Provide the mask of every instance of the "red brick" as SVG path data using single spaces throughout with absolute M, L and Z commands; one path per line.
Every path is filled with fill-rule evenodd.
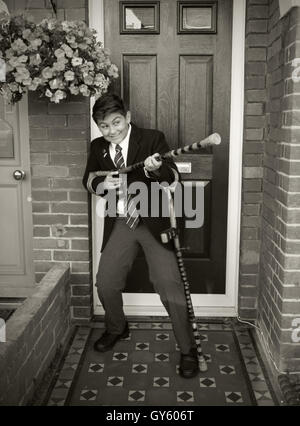
M 68 127 L 77 128 L 88 128 L 89 126 L 89 116 L 87 115 L 81 115 L 80 120 L 78 119 L 78 115 L 69 115 L 68 118 Z
M 86 161 L 87 154 L 79 153 L 62 153 L 58 154 L 54 153 L 50 153 L 50 164 L 53 165 L 76 165 L 84 163 L 85 165 Z
M 65 229 L 64 239 L 65 238 L 88 238 L 88 235 L 89 231 L 88 227 L 78 226 L 73 226 L 75 227 L 70 226 L 66 226 Z
M 261 61 L 265 62 L 266 60 L 267 54 L 267 50 L 264 46 L 263 48 L 259 47 L 252 47 L 250 46 L 246 48 L 246 56 L 247 62 L 254 61 Z
M 88 215 L 71 215 L 70 217 L 70 221 L 71 225 L 88 225 L 89 222 Z
M 86 213 L 86 215 L 88 211 L 88 207 L 87 203 L 52 203 L 51 205 L 51 209 L 53 213 Z
M 91 270 L 91 268 L 90 261 L 88 262 L 78 262 L 72 263 L 71 268 L 71 272 L 74 273 L 90 272 Z
M 247 12 L 247 17 L 248 19 L 252 19 L 259 18 L 259 19 L 268 18 L 268 6 L 266 5 L 252 5 L 248 7 Z
M 59 166 L 43 166 L 33 165 L 32 168 L 32 175 L 34 176 L 47 177 L 67 177 L 69 173 L 68 169 L 67 167 Z
M 246 46 L 257 47 L 264 47 L 268 46 L 268 34 L 248 34 L 246 38 Z
M 84 202 L 88 202 L 88 195 L 87 191 L 83 190 L 85 191 L 70 191 L 69 193 L 70 201 Z
M 250 141 L 254 141 L 263 140 L 264 136 L 264 129 L 247 129 L 246 128 L 245 133 L 246 140 Z
M 83 187 L 81 178 L 72 178 L 68 179 L 58 178 L 53 178 L 52 181 L 53 189 L 75 189 Z
M 29 116 L 29 125 L 32 127 L 61 127 L 65 127 L 66 125 L 66 116 L 60 115 L 50 115 L 46 114 L 44 115 L 33 115 Z
M 73 307 L 72 310 L 74 319 L 79 318 L 84 318 L 88 319 L 92 316 L 91 307 L 83 307 L 77 308 L 79 307 Z
M 48 203 L 40 203 L 42 202 L 37 203 L 33 202 L 32 205 L 32 211 L 38 213 L 49 213 L 50 211 L 50 207 Z
M 30 143 L 31 152 L 39 152 L 37 153 L 46 152 L 46 153 L 53 152 L 82 152 L 86 153 L 87 149 L 86 141 L 63 141 L 65 140 L 57 141 L 45 141 L 37 140 Z
M 76 8 L 72 8 L 70 9 L 66 9 L 65 13 L 66 17 L 65 19 L 68 20 L 74 20 L 85 21 L 86 19 L 86 12 L 85 8 L 81 8 L 75 9 Z
M 61 224 L 67 224 L 68 222 L 68 216 L 66 215 L 43 214 L 36 214 L 33 214 L 33 220 L 34 224 L 44 225 Z
M 257 116 L 259 116 L 263 114 L 264 110 L 264 104 L 262 103 L 247 103 L 246 108 L 246 115 L 253 116 L 259 115 Z
M 61 139 L 65 140 L 70 139 L 85 139 L 89 136 L 86 129 L 80 129 L 60 128 L 50 128 L 48 129 L 49 139 L 55 139 L 53 140 Z
M 48 129 L 44 128 L 30 128 L 30 139 L 32 140 L 34 140 L 39 139 L 37 140 L 45 139 L 43 140 L 48 139 Z
M 74 250 L 89 250 L 89 240 L 87 239 L 83 239 L 79 240 L 72 240 L 71 243 L 71 249 Z
M 91 286 L 89 285 L 72 285 L 72 295 L 75 296 L 85 296 L 90 295 L 91 290 Z
M 69 241 L 67 240 L 52 238 L 45 238 L 41 239 L 35 238 L 34 241 L 34 248 L 39 249 L 65 249 L 63 250 L 69 249 Z
M 54 260 L 59 261 L 87 261 L 89 258 L 89 252 L 87 251 L 60 251 L 54 250 L 53 257 Z
M 264 20 L 258 19 L 260 20 L 251 20 L 247 22 L 247 33 L 266 33 L 268 29 L 268 20 Z
M 70 102 L 58 104 L 49 104 L 49 106 L 48 110 L 49 114 L 73 114 L 71 115 L 78 114 L 85 114 L 89 115 L 89 104 L 87 99 L 85 102 Z
M 49 250 L 33 250 L 33 256 L 34 260 L 51 260 L 51 251 Z
M 68 193 L 65 191 L 48 191 L 42 190 L 44 191 L 38 191 L 34 190 L 32 193 L 33 199 L 36 201 L 67 201 L 68 197 Z
M 46 237 L 50 236 L 50 227 L 48 226 L 44 226 L 38 227 L 40 226 L 34 226 L 33 229 L 33 236 L 36 237 Z
M 246 192 L 256 192 L 261 191 L 262 187 L 262 184 L 261 179 L 243 179 L 243 190 Z
M 246 77 L 246 88 L 247 90 L 254 89 L 264 89 L 266 86 L 266 81 L 264 76 L 252 76 L 250 77 Z
M 57 0 L 57 7 L 60 8 L 68 9 L 73 8 L 84 8 L 86 4 L 86 1 L 84 0 Z

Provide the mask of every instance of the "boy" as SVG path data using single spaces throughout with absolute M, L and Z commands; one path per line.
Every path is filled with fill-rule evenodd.
M 117 191 L 116 214 L 105 216 L 103 241 L 101 251 L 101 256 L 96 282 L 99 298 L 105 311 L 105 332 L 94 344 L 95 351 L 104 352 L 110 350 L 119 339 L 128 337 L 129 333 L 128 325 L 123 312 L 122 290 L 124 290 L 126 278 L 141 245 L 149 268 L 150 279 L 171 319 L 175 336 L 181 351 L 179 372 L 182 377 L 189 378 L 196 376 L 198 372 L 198 361 L 196 348 L 191 326 L 189 322 L 183 287 L 175 255 L 172 249 L 172 244 L 162 245 L 160 234 L 171 226 L 168 218 L 160 214 L 156 217 L 151 217 L 150 211 L 143 215 L 138 214 L 133 198 L 124 193 L 123 179 L 116 172 L 104 177 L 96 176 L 93 172 L 119 169 L 137 162 L 144 161 L 144 168 L 127 173 L 127 187 L 134 182 L 143 182 L 148 189 L 148 196 L 151 198 L 151 184 L 171 184 L 178 179 L 177 169 L 172 160 L 162 162 L 155 157 L 157 153 L 162 154 L 170 150 L 161 131 L 139 128 L 131 123 L 131 114 L 125 107 L 122 99 L 115 95 L 107 94 L 97 100 L 93 108 L 93 117 L 103 136 L 92 141 L 83 181 L 84 187 L 92 193 L 105 196 Z M 151 199 L 147 205 L 151 206 Z

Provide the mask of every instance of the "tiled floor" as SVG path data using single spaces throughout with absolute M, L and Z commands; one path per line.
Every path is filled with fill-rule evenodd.
M 222 323 L 199 324 L 203 349 L 209 367 L 207 373 L 201 373 L 194 379 L 182 379 L 177 372 L 180 353 L 175 342 L 171 324 L 167 322 L 146 322 L 130 323 L 130 337 L 118 342 L 112 350 L 105 353 L 98 353 L 93 350 L 93 342 L 103 333 L 103 324 L 97 324 L 93 327 L 78 327 L 60 370 L 56 373 L 56 378 L 49 390 L 45 403 L 50 406 L 57 405 L 134 406 L 226 406 L 278 405 L 276 397 L 268 379 L 251 335 L 251 330 L 244 326 L 233 327 Z

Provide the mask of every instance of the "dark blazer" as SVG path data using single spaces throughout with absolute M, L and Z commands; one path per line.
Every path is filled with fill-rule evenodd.
M 145 129 L 139 128 L 131 123 L 132 128 L 129 143 L 127 161 L 127 166 L 143 161 L 149 156 L 158 153 L 163 154 L 170 150 L 167 144 L 163 133 L 157 130 Z M 90 192 L 99 195 L 97 191 L 97 186 L 104 181 L 105 177 L 94 177 L 92 172 L 98 171 L 117 170 L 109 154 L 109 143 L 102 137 L 93 140 L 91 144 L 90 151 L 83 179 L 83 185 Z M 176 166 L 173 161 L 169 160 L 164 160 L 158 174 L 150 173 L 150 178 L 145 175 L 143 168 L 130 172 L 127 176 L 127 182 L 128 186 L 133 182 L 139 181 L 145 183 L 150 190 L 151 182 L 167 182 L 170 184 L 180 177 Z M 150 191 L 149 189 L 148 208 L 148 214 L 141 218 L 143 222 L 158 241 L 161 242 L 160 233 L 171 227 L 169 217 L 162 217 L 162 212 L 160 208 L 158 217 L 151 217 L 151 204 Z M 101 250 L 103 251 L 111 233 L 116 218 L 105 215 L 103 240 Z M 173 245 L 169 243 L 164 245 L 167 249 L 172 249 Z M 161 190 L 162 197 L 166 197 Z M 104 196 L 107 194 L 103 193 L 101 195 Z

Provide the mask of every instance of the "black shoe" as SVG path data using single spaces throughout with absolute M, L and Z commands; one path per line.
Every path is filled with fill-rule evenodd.
M 195 377 L 198 373 L 199 372 L 198 359 L 197 350 L 196 348 L 192 348 L 189 353 L 190 354 L 181 354 L 179 372 L 180 375 L 185 378 L 191 378 Z
M 128 323 L 126 323 L 124 330 L 121 334 L 113 334 L 106 331 L 103 334 L 94 344 L 94 350 L 100 352 L 105 352 L 111 349 L 116 343 L 118 341 L 123 338 L 127 338 L 129 335 L 129 330 Z

